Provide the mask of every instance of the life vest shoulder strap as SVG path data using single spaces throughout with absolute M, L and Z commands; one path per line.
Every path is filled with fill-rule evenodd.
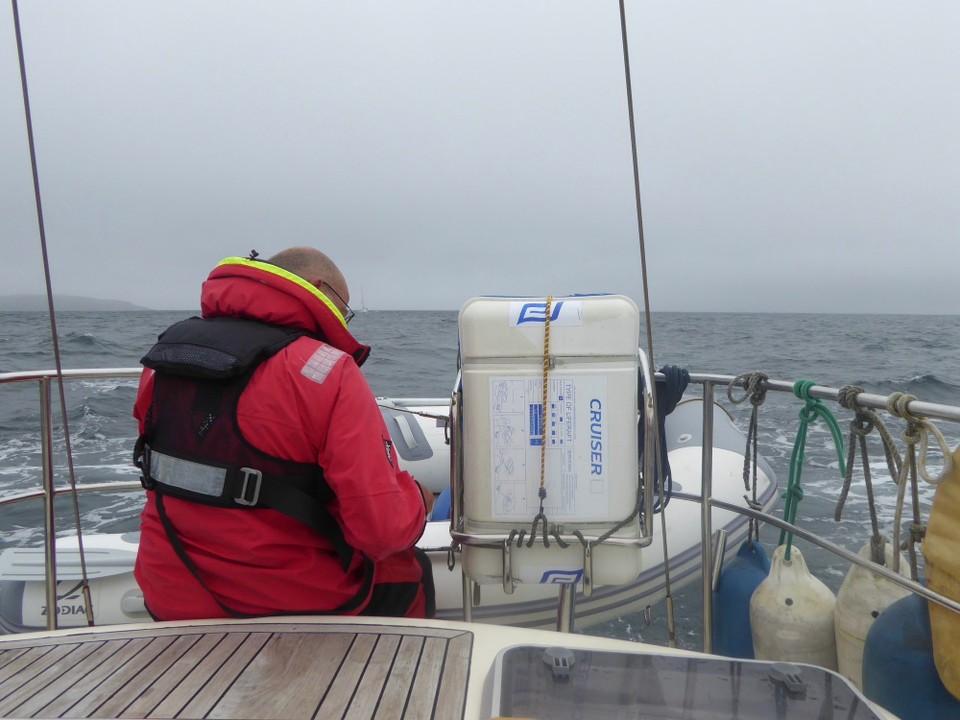
M 158 372 L 206 379 L 227 379 L 240 377 L 300 337 L 309 334 L 303 329 L 272 325 L 249 319 L 226 317 L 206 318 L 192 317 L 172 325 L 158 337 L 158 341 L 140 361 L 143 365 Z

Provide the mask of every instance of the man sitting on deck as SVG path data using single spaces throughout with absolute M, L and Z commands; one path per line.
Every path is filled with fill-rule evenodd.
M 326 255 L 312 248 L 290 248 L 265 262 L 250 258 L 226 258 L 209 274 L 201 293 L 202 318 L 191 318 L 170 327 L 146 356 L 134 413 L 141 427 L 135 455 L 147 490 L 135 574 L 150 613 L 160 620 L 293 614 L 328 614 L 430 617 L 434 612 L 433 580 L 428 557 L 415 547 L 433 503 L 432 494 L 399 468 L 396 453 L 372 392 L 358 367 L 370 352 L 349 333 L 349 291 L 342 273 Z

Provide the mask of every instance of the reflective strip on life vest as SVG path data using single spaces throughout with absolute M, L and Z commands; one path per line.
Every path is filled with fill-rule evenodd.
M 149 454 L 151 479 L 168 486 L 208 496 L 219 498 L 223 495 L 228 469 L 191 461 L 175 457 L 151 450 Z

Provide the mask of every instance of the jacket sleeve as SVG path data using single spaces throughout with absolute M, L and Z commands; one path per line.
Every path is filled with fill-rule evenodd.
M 357 365 L 347 357 L 340 364 L 338 391 L 333 403 L 327 431 L 318 459 L 327 482 L 336 495 L 345 538 L 354 547 L 376 560 L 412 546 L 423 532 L 426 520 L 424 502 L 418 485 L 410 474 L 400 469 L 395 449 L 372 392 Z

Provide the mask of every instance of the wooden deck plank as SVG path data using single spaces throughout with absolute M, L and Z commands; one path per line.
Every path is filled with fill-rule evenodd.
M 0 701 L 13 690 L 13 686 L 8 683 L 15 678 L 24 682 L 30 677 L 31 672 L 39 672 L 34 664 L 42 661 L 43 657 L 52 652 L 52 648 L 43 647 L 39 648 L 23 648 L 18 651 L 9 650 L 4 652 L 4 657 L 11 655 L 0 668 Z M 61 650 L 61 656 L 65 652 Z
M 6 694 L 0 703 L 0 717 L 29 716 L 29 710 L 20 710 L 21 706 L 35 704 L 38 695 L 40 708 L 66 689 L 62 681 L 64 677 L 79 679 L 81 676 L 76 667 L 104 643 L 89 643 L 81 646 L 64 646 L 43 657 L 42 662 L 28 668 L 35 672 L 25 673 L 23 677 L 14 677 L 3 684 L 2 689 Z
M 268 641 L 226 694 L 207 716 L 211 718 L 255 718 L 259 720 L 310 719 L 314 714 L 335 674 L 350 648 L 354 637 L 353 633 L 340 633 L 332 634 L 276 634 Z
M 342 718 L 352 699 L 358 682 L 363 673 L 377 640 L 377 635 L 359 634 L 354 637 L 353 643 L 330 686 L 316 715 L 317 718 Z
M 114 717 L 138 696 L 152 672 L 147 670 L 155 658 L 170 646 L 174 639 L 170 637 L 134 639 L 130 641 L 127 647 L 108 661 L 102 663 L 101 670 L 94 670 L 83 684 L 92 686 L 90 691 L 81 699 L 58 713 L 52 708 L 44 708 L 44 714 L 49 716 L 55 714 L 79 717 L 87 716 Z
M 30 650 L 27 648 L 17 648 L 19 649 L 5 650 L 0 651 L 0 677 L 2 677 L 5 669 L 8 664 L 13 662 Z
M 61 647 L 41 647 L 34 649 L 26 649 L 0 670 L 0 700 L 15 688 L 28 681 L 51 664 L 57 662 L 70 652 L 73 646 L 63 646 Z
M 379 637 L 355 692 L 354 698 L 349 707 L 345 720 L 370 720 L 377 711 L 381 696 L 389 676 L 401 640 L 398 635 L 379 635 Z
M 466 701 L 466 694 L 469 675 L 473 641 L 472 634 L 465 633 L 460 636 L 449 640 L 440 686 L 437 694 L 436 717 L 441 718 L 462 718 Z
M 436 638 L 426 638 L 411 691 L 405 717 L 415 719 L 439 717 L 434 715 L 435 700 L 446 653 L 447 640 Z M 451 720 L 442 716 L 441 720 Z
M 81 652 L 85 656 L 74 665 L 73 669 L 62 677 L 68 682 L 47 682 L 45 692 L 37 693 L 30 699 L 16 708 L 16 713 L 25 716 L 43 715 L 48 717 L 60 715 L 85 697 L 102 682 L 123 662 L 136 655 L 142 648 L 144 641 L 114 640 L 94 647 L 92 643 L 78 644 L 72 656 Z
M 434 718 L 449 720 L 463 716 L 473 634 L 463 630 L 379 625 L 280 623 L 238 623 L 227 626 L 192 626 L 67 633 L 57 637 L 0 643 L 0 673 L 7 672 L 9 682 L 1 682 L 0 717 L 15 711 L 18 717 L 247 718 L 259 720 L 348 718 L 352 720 L 386 720 Z M 83 668 L 81 680 L 69 668 Z
M 376 713 L 377 720 L 400 720 L 404 714 L 413 682 L 414 673 L 417 668 L 424 643 L 424 637 L 406 636 L 401 639 L 391 672 L 383 691 Z
M 130 691 L 128 684 L 134 681 L 133 688 L 139 689 L 139 683 L 135 682 L 144 666 L 171 642 L 165 638 L 148 638 L 135 638 L 121 645 L 122 641 L 114 640 L 107 644 L 107 651 L 112 645 L 116 650 L 112 653 L 105 652 L 99 664 L 91 670 L 89 680 L 85 679 L 52 705 L 60 710 L 55 714 L 73 717 L 89 717 L 97 712 L 98 708 L 117 693 L 125 695 Z M 50 717 L 51 713 L 45 708 L 40 715 Z M 69 700 L 70 704 L 64 705 Z
M 203 693 L 197 694 L 191 701 L 177 716 L 183 718 L 205 718 L 212 709 L 268 641 L 274 633 L 250 633 L 239 646 L 220 666 L 203 688 Z
M 169 692 L 160 704 L 150 712 L 150 717 L 161 718 L 176 718 L 180 712 L 203 687 L 220 666 L 242 643 L 247 637 L 246 633 L 231 633 L 224 633 L 220 639 L 201 660 L 190 668 L 190 672 L 183 677 Z
M 224 636 L 223 632 L 207 635 L 187 635 L 173 638 L 173 642 L 164 651 L 150 666 L 150 676 L 154 679 L 142 689 L 139 695 L 117 715 L 122 718 L 142 718 L 150 716 L 151 712 L 210 651 Z

